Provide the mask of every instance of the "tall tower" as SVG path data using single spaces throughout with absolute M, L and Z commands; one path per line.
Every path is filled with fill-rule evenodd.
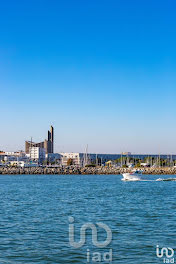
M 48 140 L 46 141 L 47 143 L 47 153 L 53 153 L 54 151 L 54 129 L 51 125 L 51 128 L 49 132 L 48 130 Z
M 54 129 L 52 125 L 51 127 L 51 132 L 50 133 L 51 137 L 50 141 L 51 139 L 51 153 L 54 153 Z
M 52 132 L 48 131 L 48 141 L 51 141 L 51 133 Z

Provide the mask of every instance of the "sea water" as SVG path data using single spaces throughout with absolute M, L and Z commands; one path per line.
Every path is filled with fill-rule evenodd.
M 165 247 L 169 247 L 173 249 L 176 244 L 176 183 L 174 180 L 175 176 L 148 176 L 148 181 L 128 182 L 123 182 L 120 175 L 18 175 L 2 175 L 0 178 L 0 263 L 12 264 L 41 263 L 39 264 L 72 263 L 109 263 L 112 256 L 112 263 L 126 264 L 161 263 L 169 259 L 165 259 L 165 254 L 162 258 L 157 256 L 156 251 L 157 246 L 161 248 Z M 106 239 L 106 231 L 97 225 L 97 223 L 103 223 L 110 228 L 112 235 L 112 240 L 106 247 L 100 248 L 96 247 L 92 242 L 92 235 L 94 235 L 91 229 L 86 231 L 86 239 L 84 244 L 78 248 L 74 248 L 71 244 L 69 239 L 70 217 L 74 220 L 73 226 L 74 226 L 75 241 L 80 241 L 80 230 L 83 225 L 90 223 L 96 228 L 99 242 Z M 169 181 L 162 181 L 169 178 Z M 163 179 L 157 181 L 158 178 Z

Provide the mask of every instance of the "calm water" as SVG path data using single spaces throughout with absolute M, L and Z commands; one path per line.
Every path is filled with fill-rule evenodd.
M 98 175 L 82 176 L 47 176 L 43 175 L 35 176 L 0 176 L 0 263 L 13 264 L 39 263 L 43 264 L 56 263 L 73 263 L 77 264 L 87 263 L 86 254 L 89 248 L 91 253 L 96 252 L 104 253 L 113 250 L 113 263 L 141 264 L 146 263 L 163 263 L 163 260 L 156 257 L 156 245 L 175 248 L 176 242 L 176 182 L 172 181 L 168 182 L 122 182 L 120 176 L 111 175 L 103 176 Z M 75 227 L 76 239 L 78 239 L 81 225 L 90 222 L 96 224 L 96 222 L 102 222 L 106 224 L 111 228 L 113 235 L 113 239 L 110 245 L 103 249 L 98 249 L 93 246 L 91 240 L 91 232 L 87 231 L 87 239 L 85 244 L 82 248 L 76 249 L 72 248 L 69 244 L 68 228 L 69 224 L 68 219 L 69 215 L 75 217 Z M 103 229 L 98 230 L 99 240 L 103 239 L 105 235 Z M 151 176 L 155 179 L 159 176 Z M 108 263 L 103 261 L 100 263 Z

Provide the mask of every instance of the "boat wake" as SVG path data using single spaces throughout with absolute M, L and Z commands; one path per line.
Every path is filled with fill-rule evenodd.
M 140 181 L 145 182 L 151 182 L 152 181 L 153 182 L 157 180 L 153 180 L 141 179 L 126 179 L 122 178 L 121 180 L 127 182 L 135 181 L 139 181 L 142 182 Z
M 132 178 L 127 180 L 127 179 L 122 178 L 121 180 L 127 182 L 132 182 L 130 181 L 135 182 L 133 181 L 151 182 L 161 181 L 165 182 L 172 181 L 176 181 L 176 178 L 159 178 L 155 180 L 151 180 L 143 179 L 137 178 L 139 179 L 135 178 L 134 179 Z
M 155 181 L 176 181 L 176 178 L 165 178 L 167 179 L 161 178 L 159 178 Z

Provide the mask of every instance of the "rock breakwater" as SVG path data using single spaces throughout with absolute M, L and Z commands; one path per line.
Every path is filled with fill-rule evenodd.
M 62 167 L 57 168 L 53 167 L 49 167 L 41 168 L 43 167 L 23 168 L 2 167 L 0 169 L 0 174 L 3 175 L 7 175 L 34 174 L 46 174 L 50 175 L 54 174 L 63 175 L 76 174 L 74 175 L 80 174 L 84 175 L 91 174 L 103 174 L 121 174 L 125 172 L 129 172 L 131 170 L 126 168 L 100 167 L 91 167 L 79 168 L 70 166 L 70 167 Z M 163 174 L 170 175 L 176 175 L 176 168 L 172 167 L 163 167 L 161 168 L 140 168 L 143 170 L 143 174 L 148 174 L 165 175 Z

